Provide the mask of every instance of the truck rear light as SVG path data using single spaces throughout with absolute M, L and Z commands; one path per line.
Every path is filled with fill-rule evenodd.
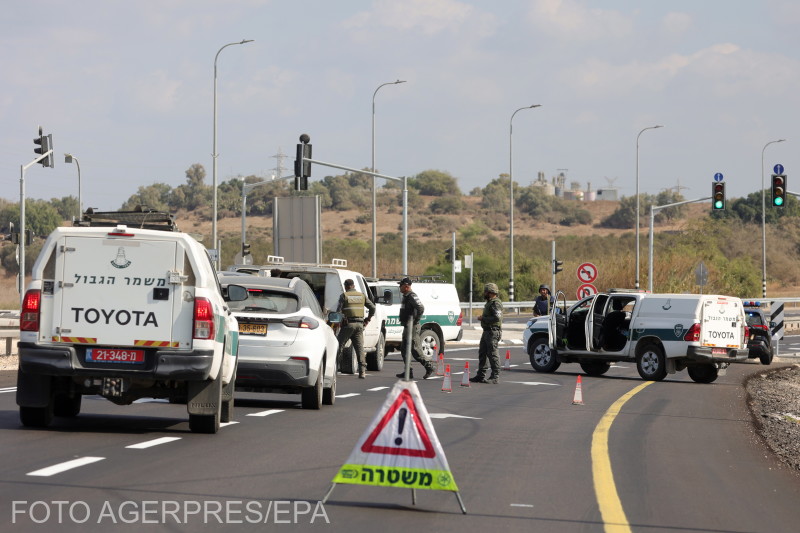
M 463 309 L 460 313 L 458 320 L 456 325 L 460 327 L 461 325 L 462 327 L 463 319 Z
M 198 339 L 214 339 L 214 317 L 213 308 L 210 301 L 206 298 L 195 298 L 194 309 L 193 334 L 193 338 Z
M 20 331 L 27 331 L 38 332 L 41 307 L 41 294 L 40 290 L 36 289 L 27 291 L 24 298 L 22 308 L 20 315 Z
M 700 342 L 701 327 L 699 323 L 694 323 L 685 335 L 683 340 L 690 342 Z
M 318 321 L 312 318 L 308 317 L 290 317 L 281 321 L 285 326 L 293 328 L 312 329 L 316 329 L 319 325 Z

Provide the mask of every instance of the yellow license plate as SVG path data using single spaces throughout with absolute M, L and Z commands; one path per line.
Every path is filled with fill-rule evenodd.
M 240 334 L 253 335 L 262 335 L 262 336 L 267 334 L 267 324 L 239 324 L 239 330 Z

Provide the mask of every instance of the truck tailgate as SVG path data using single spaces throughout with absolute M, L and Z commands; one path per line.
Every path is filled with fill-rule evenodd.
M 717 297 L 704 302 L 702 312 L 701 335 L 700 341 L 703 346 L 726 348 L 742 348 L 743 337 L 742 309 L 738 300 L 733 300 L 723 297 Z

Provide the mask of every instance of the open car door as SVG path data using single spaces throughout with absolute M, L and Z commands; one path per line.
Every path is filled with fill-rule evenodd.
M 563 339 L 566 338 L 567 324 L 567 316 L 566 312 L 567 308 L 566 295 L 561 291 L 556 291 L 555 302 L 550 311 L 548 323 L 548 343 L 550 348 L 555 349 L 564 347 Z

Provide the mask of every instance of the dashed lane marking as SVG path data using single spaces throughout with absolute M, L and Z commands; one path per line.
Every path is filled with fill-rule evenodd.
M 54 465 L 28 473 L 27 476 L 49 477 L 72 469 L 104 460 L 104 457 L 82 457 Z
M 127 446 L 125 448 L 134 449 L 144 449 L 163 444 L 164 444 L 182 439 L 179 437 L 163 437 Z

